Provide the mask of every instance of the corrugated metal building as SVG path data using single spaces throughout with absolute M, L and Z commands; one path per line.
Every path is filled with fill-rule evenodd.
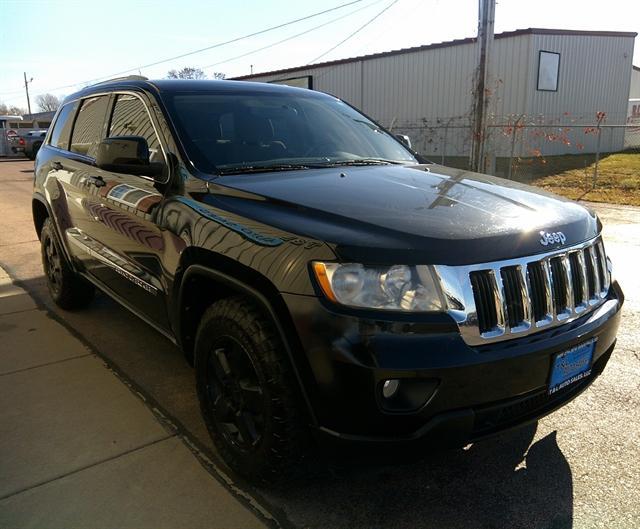
M 489 144 L 498 157 L 509 155 L 513 143 L 515 155 L 526 156 L 534 153 L 553 154 L 595 150 L 596 134 L 585 132 L 585 126 L 596 125 L 596 112 L 605 112 L 607 125 L 625 124 L 631 79 L 633 50 L 636 33 L 539 29 L 524 29 L 495 35 L 493 47 L 489 88 L 491 92 L 489 107 L 490 119 Z M 396 132 L 405 132 L 411 135 L 417 150 L 432 155 L 463 156 L 469 153 L 473 78 L 476 70 L 478 49 L 475 38 L 452 41 L 246 76 L 237 79 L 291 84 L 331 93 L 352 104 Z M 624 140 L 624 129 L 609 129 L 601 138 L 602 151 L 621 150 Z M 527 127 L 511 127 L 516 122 Z
M 640 99 L 640 67 L 636 66 L 633 66 L 631 76 L 631 81 L 629 95 L 629 99 Z

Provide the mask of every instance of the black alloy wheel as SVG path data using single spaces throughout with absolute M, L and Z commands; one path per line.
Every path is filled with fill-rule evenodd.
M 237 340 L 230 336 L 222 336 L 215 340 L 207 360 L 207 393 L 208 403 L 219 426 L 219 430 L 228 442 L 244 452 L 253 450 L 262 441 L 265 424 L 265 396 L 254 365 L 245 348 Z
M 49 291 L 53 300 L 57 305 L 66 310 L 72 310 L 86 307 L 93 299 L 95 292 L 95 288 L 75 272 L 67 261 L 56 233 L 54 225 L 50 218 L 45 218 L 40 234 L 42 263 Z
M 55 240 L 49 230 L 43 233 L 42 243 L 43 259 L 43 266 L 48 281 L 48 285 L 52 295 L 55 298 L 59 296 L 62 288 L 63 278 L 62 263 L 60 253 Z
M 285 481 L 299 472 L 301 463 L 309 449 L 309 432 L 296 379 L 283 342 L 270 316 L 249 298 L 238 296 L 220 300 L 209 307 L 201 317 L 195 341 L 194 360 L 197 388 L 202 415 L 217 451 L 231 469 L 252 480 L 263 483 L 275 484 Z

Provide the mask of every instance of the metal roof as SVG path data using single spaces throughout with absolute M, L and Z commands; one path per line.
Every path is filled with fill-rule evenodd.
M 23 117 L 26 120 L 31 120 L 44 119 L 51 118 L 55 115 L 55 111 L 42 111 L 44 112 L 39 112 L 28 114 L 24 114 Z
M 477 42 L 476 36 L 467 38 L 401 49 L 354 57 L 281 69 L 235 77 L 232 79 L 241 80 L 250 79 L 258 77 L 294 72 L 303 69 L 316 68 L 320 68 L 396 55 L 412 53 L 428 50 L 468 44 Z M 639 34 L 635 32 L 595 31 L 554 29 L 534 28 L 529 28 L 499 33 L 494 35 L 495 39 L 511 38 L 526 35 L 560 35 L 573 36 L 618 37 L 635 37 Z

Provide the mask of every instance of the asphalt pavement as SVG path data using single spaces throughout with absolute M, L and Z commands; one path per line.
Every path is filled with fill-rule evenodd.
M 594 205 L 605 225 L 605 244 L 627 297 L 617 349 L 603 375 L 575 401 L 534 425 L 453 452 L 425 453 L 423 461 L 394 465 L 332 464 L 283 490 L 253 489 L 227 472 L 213 449 L 198 410 L 193 373 L 178 349 L 148 326 L 102 294 L 86 311 L 68 313 L 53 306 L 48 296 L 40 263 L 39 246 L 31 221 L 32 162 L 0 161 L 0 263 L 37 304 L 115 370 L 125 385 L 130 385 L 153 409 L 175 427 L 181 442 L 186 444 L 209 473 L 213 485 L 222 481 L 230 498 L 274 518 L 267 522 L 284 527 L 357 529 L 498 528 L 566 529 L 575 528 L 640 529 L 640 291 L 640 208 Z M 90 503 L 101 500 L 85 491 L 81 501 Z M 1 444 L 0 459 L 8 457 Z

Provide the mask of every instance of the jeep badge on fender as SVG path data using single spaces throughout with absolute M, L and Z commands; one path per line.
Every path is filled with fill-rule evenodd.
M 99 288 L 179 345 L 193 366 L 202 414 L 218 453 L 233 470 L 257 482 L 281 481 L 307 467 L 299 463 L 321 447 L 378 447 L 384 457 L 413 445 L 416 455 L 436 447 L 458 447 L 546 415 L 576 397 L 602 373 L 614 348 L 624 296 L 611 274 L 597 216 L 580 205 L 515 182 L 434 164 L 351 106 L 328 94 L 284 85 L 216 80 L 156 80 L 134 76 L 90 86 L 64 99 L 36 159 L 32 209 L 49 291 L 56 305 L 69 310 L 87 306 Z M 570 411 L 590 419 L 580 406 Z
M 566 241 L 566 237 L 563 232 L 559 231 L 558 232 L 548 233 L 541 230 L 540 235 L 542 236 L 539 242 L 544 246 L 551 244 L 562 244 L 564 245 Z

